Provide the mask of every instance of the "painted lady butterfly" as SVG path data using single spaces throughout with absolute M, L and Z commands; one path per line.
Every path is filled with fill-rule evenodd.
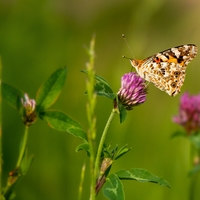
M 130 59 L 131 64 L 136 70 L 139 75 L 147 81 L 152 82 L 156 87 L 172 96 L 174 96 L 181 92 L 180 91 L 180 90 L 184 82 L 186 70 L 186 68 L 189 63 L 192 59 L 196 57 L 198 49 L 197 49 L 196 45 L 192 44 L 185 44 L 187 45 L 183 45 L 168 49 L 164 51 L 158 53 L 143 60 Z

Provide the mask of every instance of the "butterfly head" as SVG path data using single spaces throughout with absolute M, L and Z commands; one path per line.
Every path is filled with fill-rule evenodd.
M 139 64 L 138 60 L 134 59 L 130 59 L 130 62 L 133 67 L 137 68 L 137 67 Z

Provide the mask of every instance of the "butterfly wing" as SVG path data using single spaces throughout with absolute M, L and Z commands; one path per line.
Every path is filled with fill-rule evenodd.
M 193 44 L 186 44 L 188 45 L 183 45 L 168 49 L 147 58 L 141 62 L 140 60 L 138 66 L 133 66 L 137 69 L 138 74 L 146 80 L 153 83 L 156 87 L 172 96 L 174 96 L 181 92 L 180 91 L 180 90 L 184 82 L 186 68 L 188 64 L 192 59 L 196 57 L 197 53 L 197 47 Z M 135 63 L 131 63 L 132 65 Z

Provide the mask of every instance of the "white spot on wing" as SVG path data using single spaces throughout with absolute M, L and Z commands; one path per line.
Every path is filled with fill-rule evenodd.
M 171 51 L 175 54 L 178 59 L 180 55 L 180 50 L 179 52 L 178 48 L 171 48 Z

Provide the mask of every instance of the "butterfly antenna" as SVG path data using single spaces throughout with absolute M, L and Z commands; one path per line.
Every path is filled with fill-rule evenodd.
M 124 55 L 121 57 L 129 60 L 131 60 L 133 58 L 129 58 Z
M 127 46 L 131 53 L 133 58 L 135 58 L 133 53 L 126 39 L 125 34 L 122 34 L 122 36 Z M 130 59 L 126 57 L 124 55 L 123 58 Z

